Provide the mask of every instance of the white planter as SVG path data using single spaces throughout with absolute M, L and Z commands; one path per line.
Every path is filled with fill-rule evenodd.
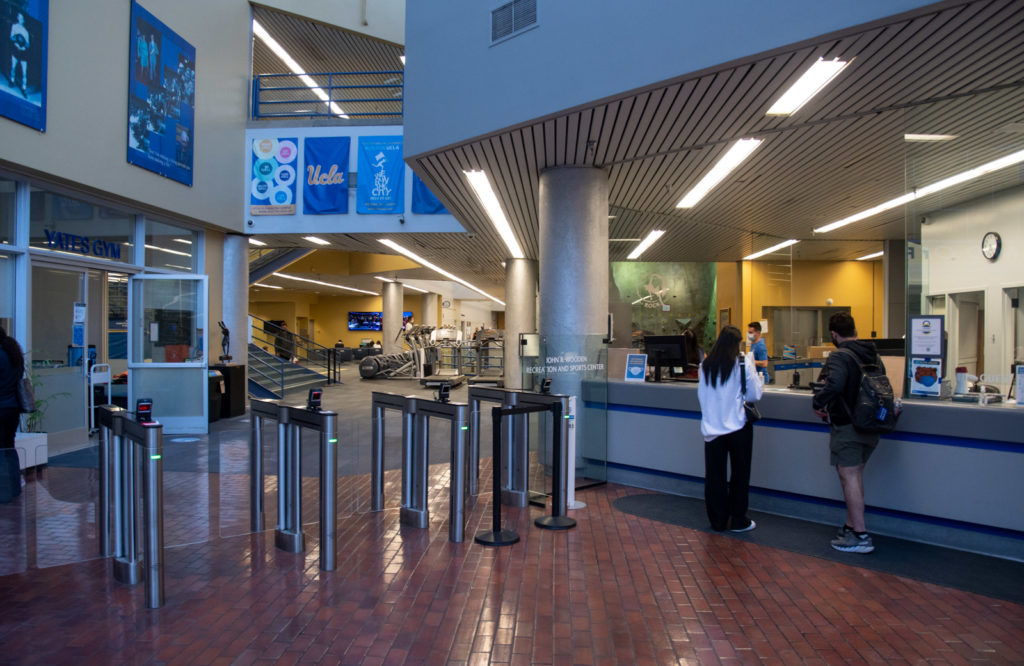
M 15 438 L 15 447 L 19 456 L 20 470 L 47 464 L 48 460 L 48 438 L 47 433 L 31 433 L 17 432 Z

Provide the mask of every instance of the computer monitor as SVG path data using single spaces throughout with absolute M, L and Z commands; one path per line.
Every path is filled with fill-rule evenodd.
M 660 382 L 662 377 L 661 369 L 665 367 L 670 368 L 669 372 L 671 375 L 671 368 L 680 367 L 685 374 L 688 364 L 697 362 L 697 358 L 691 359 L 687 352 L 688 346 L 686 337 L 682 335 L 646 336 L 644 342 L 648 365 L 653 366 L 655 371 L 654 381 Z

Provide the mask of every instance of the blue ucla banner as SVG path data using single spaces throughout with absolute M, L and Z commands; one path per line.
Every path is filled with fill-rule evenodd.
M 349 153 L 351 141 L 350 137 L 322 137 L 320 138 L 306 138 L 304 142 L 305 180 L 303 187 L 303 214 L 348 214 L 348 175 Z
M 415 173 L 413 173 L 413 181 L 412 200 L 411 205 L 413 213 L 422 214 L 451 214 Z
M 396 214 L 404 212 L 404 189 L 403 185 L 405 165 L 402 159 L 403 149 L 403 136 L 384 136 L 380 137 L 360 137 L 358 155 L 357 214 Z

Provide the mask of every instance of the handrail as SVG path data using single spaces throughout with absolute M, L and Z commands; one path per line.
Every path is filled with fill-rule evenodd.
M 258 74 L 253 77 L 252 117 L 256 119 L 275 118 L 368 118 L 373 117 L 402 118 L 404 105 L 404 70 L 384 71 L 323 72 L 298 75 L 290 73 Z M 310 87 L 305 82 L 312 79 L 317 88 Z M 389 94 L 383 91 L 394 91 Z
M 282 351 L 289 351 L 298 364 L 311 369 L 326 376 L 329 383 L 338 383 L 340 379 L 340 373 L 334 349 L 321 345 L 310 339 L 279 327 L 271 322 L 255 315 L 249 314 L 252 319 L 262 324 L 262 326 L 253 326 L 253 340 L 277 347 L 281 333 L 286 334 L 283 341 L 290 350 L 282 348 Z M 281 372 L 282 395 L 284 384 L 284 364 L 290 361 L 282 359 Z

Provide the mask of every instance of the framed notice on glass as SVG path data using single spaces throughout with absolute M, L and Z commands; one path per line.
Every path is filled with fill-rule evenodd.
M 647 354 L 628 354 L 627 357 L 624 381 L 639 381 L 641 382 L 645 380 Z

